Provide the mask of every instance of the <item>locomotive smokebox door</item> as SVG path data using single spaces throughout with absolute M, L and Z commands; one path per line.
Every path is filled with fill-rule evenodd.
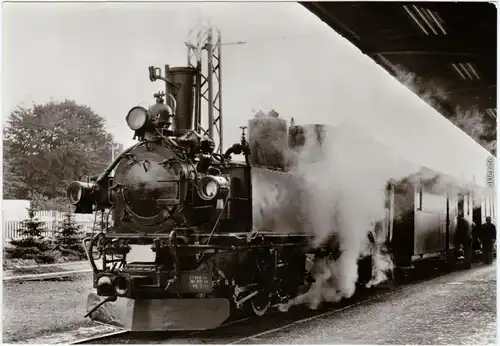
M 155 144 L 148 144 L 148 146 L 143 145 L 138 147 L 131 152 L 127 160 L 120 161 L 115 174 L 114 183 L 120 185 L 120 189 L 116 195 L 116 212 L 121 215 L 115 215 L 115 220 L 124 227 L 131 227 L 134 231 L 145 232 L 155 232 L 173 225 L 175 213 L 184 200 L 186 192 L 182 185 L 184 173 L 183 167 L 174 160 L 169 160 L 172 156 L 171 152 Z

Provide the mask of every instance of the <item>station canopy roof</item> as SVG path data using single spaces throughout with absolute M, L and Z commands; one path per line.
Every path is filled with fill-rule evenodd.
M 418 79 L 414 80 L 426 89 L 436 85 L 441 95 L 433 97 L 434 107 L 448 118 L 454 117 L 457 107 L 463 111 L 477 109 L 485 115 L 484 120 L 492 126 L 491 140 L 496 139 L 496 121 L 497 9 L 493 3 L 447 2 L 302 2 L 305 7 L 398 79 L 404 74 L 411 73 Z

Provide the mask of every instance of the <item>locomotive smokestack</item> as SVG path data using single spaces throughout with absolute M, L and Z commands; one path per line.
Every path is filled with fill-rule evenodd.
M 173 67 L 168 70 L 169 79 L 178 86 L 177 90 L 174 94 L 177 104 L 176 113 L 174 117 L 174 125 L 176 130 L 191 130 L 193 127 L 193 96 L 194 92 L 193 88 L 194 84 L 194 80 L 196 73 L 196 69 L 191 67 Z

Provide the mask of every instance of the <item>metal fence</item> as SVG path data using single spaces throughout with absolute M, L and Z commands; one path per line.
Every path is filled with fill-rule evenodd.
M 65 213 L 56 211 L 37 211 L 34 218 L 43 223 L 43 230 L 42 235 L 45 237 L 54 238 L 65 217 Z M 23 225 L 23 221 L 11 221 L 5 220 L 9 217 L 4 212 L 4 217 L 2 233 L 3 243 L 5 245 L 12 239 L 22 239 L 22 234 L 21 229 Z M 77 225 L 81 226 L 81 232 L 84 233 L 92 232 L 95 218 L 95 214 L 72 214 L 73 219 Z

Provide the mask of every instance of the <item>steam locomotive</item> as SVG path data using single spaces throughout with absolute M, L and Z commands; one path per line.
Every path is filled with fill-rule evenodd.
M 216 328 L 238 310 L 245 310 L 262 317 L 270 308 L 286 302 L 307 291 L 314 279 L 311 272 L 314 262 L 322 257 L 334 261 L 342 255 L 335 237 L 329 238 L 316 247 L 311 245 L 311 234 L 300 226 L 300 215 L 268 215 L 262 218 L 261 203 L 257 203 L 259 189 L 276 189 L 276 201 L 292 205 L 300 203 L 300 179 L 287 170 L 288 159 L 278 148 L 287 147 L 299 152 L 312 137 L 321 145 L 325 126 L 319 125 L 287 127 L 287 121 L 275 116 L 252 119 L 249 125 L 249 140 L 243 128 L 240 142 L 233 145 L 223 154 L 215 152 L 214 139 L 193 129 L 193 84 L 199 71 L 190 67 L 178 67 L 167 70 L 172 93 L 155 93 L 155 103 L 150 108 L 132 107 L 125 120 L 139 142 L 121 153 L 101 175 L 84 182 L 72 182 L 68 188 L 68 197 L 78 213 L 101 212 L 100 232 L 84 240 L 84 246 L 94 273 L 93 282 L 95 291 L 90 293 L 87 300 L 88 316 L 95 320 L 120 326 L 133 331 L 178 330 L 198 330 Z M 467 189 L 455 194 L 430 192 L 417 180 L 388 184 L 386 194 L 386 218 L 378 223 L 384 243 L 389 244 L 397 266 L 407 268 L 421 260 L 431 258 L 455 258 L 453 240 L 455 216 L 460 213 L 471 219 L 483 219 L 491 214 L 492 208 L 473 213 L 473 205 Z M 366 284 L 372 277 L 372 256 L 369 250 L 364 257 L 359 258 L 358 285 Z M 395 208 L 405 204 L 404 219 L 395 219 Z M 368 234 L 368 245 L 375 248 L 375 229 Z M 426 194 L 436 200 L 431 209 L 425 207 Z M 276 217 L 289 221 L 291 227 L 277 226 Z M 232 155 L 244 155 L 244 162 L 232 161 Z

